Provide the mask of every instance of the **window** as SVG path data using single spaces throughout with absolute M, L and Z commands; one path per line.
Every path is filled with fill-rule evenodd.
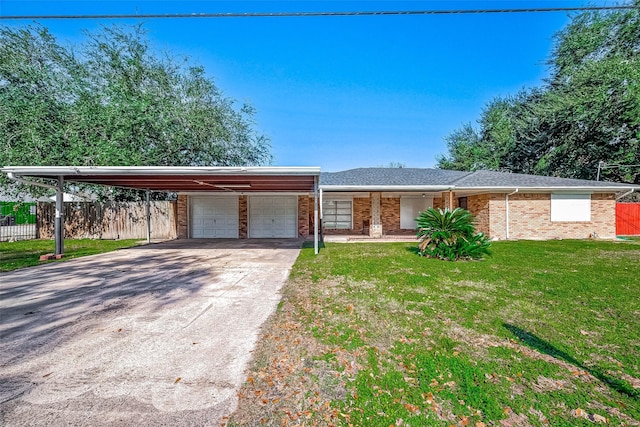
M 352 200 L 323 200 L 323 227 L 329 229 L 352 229 Z
M 551 221 L 567 221 L 572 222 L 587 221 L 591 221 L 591 194 L 551 194 Z

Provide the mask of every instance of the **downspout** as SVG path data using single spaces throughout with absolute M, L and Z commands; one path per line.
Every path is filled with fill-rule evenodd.
M 520 190 L 517 188 L 511 193 L 506 194 L 505 201 L 505 219 L 506 225 L 505 223 L 506 233 L 506 240 L 509 240 L 510 236 L 509 217 L 509 196 L 516 194 Z
M 618 197 L 616 197 L 616 201 L 621 199 L 631 194 L 635 191 L 635 188 L 634 188 L 629 191 L 625 193 Z

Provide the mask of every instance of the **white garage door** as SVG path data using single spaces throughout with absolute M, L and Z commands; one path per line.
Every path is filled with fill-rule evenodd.
M 250 209 L 249 222 L 249 237 L 254 238 L 294 238 L 298 237 L 297 222 L 297 196 L 252 196 L 249 200 Z
M 191 238 L 238 238 L 239 221 L 238 220 L 238 197 L 191 197 Z

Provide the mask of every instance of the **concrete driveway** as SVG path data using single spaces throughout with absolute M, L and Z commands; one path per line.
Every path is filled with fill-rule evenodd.
M 0 274 L 0 425 L 46 425 L 50 426 L 145 425 L 220 425 L 224 416 L 234 411 L 237 404 L 236 391 L 245 379 L 244 374 L 261 325 L 275 309 L 280 299 L 279 292 L 301 247 L 299 240 L 181 240 L 146 246 Z

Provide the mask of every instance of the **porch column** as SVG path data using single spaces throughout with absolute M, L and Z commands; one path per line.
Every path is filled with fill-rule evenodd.
M 56 191 L 56 198 L 55 219 L 54 223 L 55 245 L 55 255 L 60 256 L 64 254 L 64 215 L 63 211 L 64 207 L 63 201 L 64 181 L 64 177 L 60 176 L 58 178 L 58 183 Z
M 381 219 L 381 192 L 371 192 L 371 222 L 369 236 L 376 238 L 381 238 L 383 233 Z

